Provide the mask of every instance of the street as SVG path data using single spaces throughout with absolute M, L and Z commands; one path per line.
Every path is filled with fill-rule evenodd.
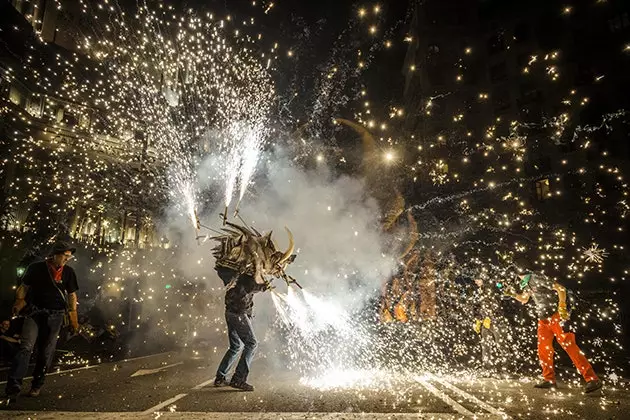
M 255 359 L 249 381 L 257 388 L 250 393 L 228 388 L 215 388 L 212 384 L 220 350 L 205 356 L 188 352 L 170 352 L 51 373 L 39 398 L 20 397 L 10 410 L 0 413 L 1 418 L 80 418 L 107 419 L 146 418 L 271 419 L 343 419 L 366 418 L 384 419 L 425 418 L 554 418 L 628 418 L 630 392 L 608 384 L 602 393 L 585 396 L 580 388 L 560 383 L 557 391 L 548 392 L 532 388 L 532 381 L 482 379 L 470 380 L 464 377 L 442 377 L 425 372 L 399 377 L 393 375 L 383 382 L 382 377 L 351 386 L 339 376 L 339 383 L 346 382 L 346 387 L 314 388 L 301 383 L 292 372 L 270 373 L 264 357 Z M 27 390 L 30 382 L 27 378 L 23 388 Z M 4 386 L 5 370 L 1 372 Z

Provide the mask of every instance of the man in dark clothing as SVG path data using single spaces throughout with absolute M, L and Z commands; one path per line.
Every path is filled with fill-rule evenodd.
M 23 314 L 25 318 L 21 336 L 20 346 L 9 371 L 6 392 L 10 402 L 15 400 L 20 391 L 23 379 L 26 374 L 33 349 L 38 344 L 37 357 L 29 396 L 38 397 L 44 382 L 46 372 L 51 365 L 59 333 L 67 312 L 72 330 L 78 330 L 77 303 L 77 293 L 78 287 L 76 275 L 73 269 L 65 264 L 73 257 L 75 249 L 65 242 L 56 242 L 53 246 L 50 255 L 46 260 L 33 263 L 29 265 L 16 292 L 16 300 L 13 307 L 13 315 Z
M 602 382 L 595 373 L 592 367 L 577 345 L 574 333 L 565 331 L 563 325 L 570 317 L 567 307 L 566 294 L 566 288 L 557 282 L 541 274 L 536 274 L 529 271 L 519 275 L 521 293 L 517 293 L 507 290 L 507 294 L 523 304 L 527 303 L 531 296 L 534 300 L 538 319 L 538 355 L 543 374 L 543 381 L 535 385 L 536 388 L 548 389 L 557 387 L 554 368 L 554 354 L 553 343 L 554 337 L 570 357 L 572 361 L 586 382 L 585 392 L 589 393 L 602 388 Z
M 257 341 L 252 326 L 253 297 L 254 293 L 270 289 L 269 282 L 257 283 L 252 275 L 240 274 L 235 270 L 223 267 L 216 267 L 219 276 L 227 286 L 225 298 L 226 311 L 225 316 L 228 329 L 229 347 L 219 365 L 214 383 L 215 386 L 223 386 L 227 385 L 245 391 L 254 391 L 253 386 L 247 383 L 247 379 L 254 354 L 257 347 Z M 242 349 L 242 354 L 229 384 L 226 377 L 236 361 L 238 354 Z
M 501 338 L 496 324 L 499 313 L 499 305 L 497 299 L 491 288 L 486 286 L 483 279 L 479 278 L 474 280 L 477 287 L 475 294 L 475 321 L 474 328 L 475 332 L 481 336 L 482 358 L 482 368 L 488 372 L 493 370 L 496 366 L 498 357 L 501 352 Z

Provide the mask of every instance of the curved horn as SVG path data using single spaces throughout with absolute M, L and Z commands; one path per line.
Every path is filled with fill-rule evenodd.
M 395 222 L 399 219 L 400 215 L 404 212 L 405 202 L 404 198 L 400 192 L 396 191 L 396 195 L 394 199 L 389 205 L 383 225 L 383 230 L 388 231 L 392 228 Z
M 368 129 L 361 125 L 355 122 L 346 119 L 340 118 L 336 118 L 336 121 L 350 128 L 356 132 L 361 138 L 363 145 L 363 160 L 364 170 L 368 170 L 371 166 L 370 161 L 376 158 L 377 153 L 378 149 L 376 142 L 373 136 Z
M 406 248 L 400 256 L 399 258 L 402 259 L 411 251 L 417 242 L 419 238 L 417 222 L 411 213 L 411 211 L 407 210 L 407 217 L 410 229 L 410 233 L 409 237 L 410 241 Z
M 294 241 L 293 236 L 290 230 L 285 226 L 285 229 L 287 232 L 289 240 L 289 245 L 287 249 L 278 263 L 281 265 L 291 256 L 294 250 Z

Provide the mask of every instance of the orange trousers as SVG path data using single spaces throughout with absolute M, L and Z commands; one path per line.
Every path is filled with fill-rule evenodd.
M 542 368 L 544 381 L 555 381 L 553 340 L 554 336 L 563 349 L 567 352 L 573 363 L 587 383 L 598 378 L 592 367 L 577 345 L 575 339 L 575 334 L 570 332 L 564 332 L 559 314 L 557 312 L 550 318 L 538 320 L 538 356 Z

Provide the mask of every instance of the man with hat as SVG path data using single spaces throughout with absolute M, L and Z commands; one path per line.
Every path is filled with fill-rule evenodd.
M 538 318 L 537 343 L 538 355 L 543 375 L 543 381 L 535 385 L 536 388 L 549 389 L 557 389 L 554 367 L 554 350 L 553 345 L 554 337 L 569 356 L 575 366 L 586 382 L 585 393 L 596 391 L 602 387 L 602 382 L 595 373 L 591 365 L 576 343 L 575 333 L 564 330 L 564 322 L 570 319 L 570 314 L 567 308 L 567 289 L 559 283 L 543 275 L 527 270 L 523 264 L 518 268 L 521 294 L 510 290 L 505 293 L 525 305 L 531 297 L 535 301 Z
M 70 326 L 74 331 L 78 331 L 77 296 L 78 285 L 75 271 L 67 264 L 77 249 L 66 242 L 58 241 L 53 246 L 48 258 L 43 261 L 35 262 L 28 266 L 22 278 L 22 282 L 16 292 L 16 298 L 13 308 L 13 314 L 25 316 L 19 349 L 13 360 L 9 373 L 6 388 L 6 394 L 10 401 L 14 401 L 20 392 L 22 381 L 27 372 L 29 360 L 37 342 L 38 346 L 37 357 L 29 396 L 38 397 L 44 382 L 45 374 L 52 362 L 59 332 L 64 322 L 64 317 L 68 315 Z

